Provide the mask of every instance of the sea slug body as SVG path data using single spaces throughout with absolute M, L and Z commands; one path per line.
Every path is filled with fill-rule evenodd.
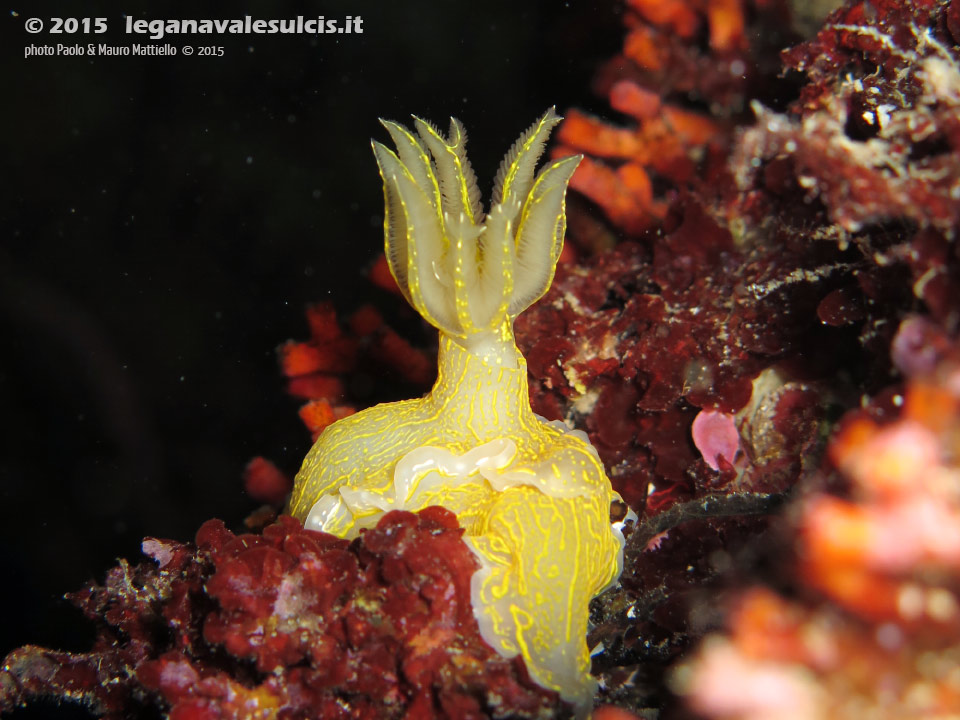
M 589 600 L 618 578 L 622 563 L 622 536 L 609 522 L 609 505 L 616 497 L 597 454 L 584 434 L 536 416 L 529 406 L 526 362 L 513 341 L 513 319 L 548 290 L 564 238 L 566 188 L 580 157 L 563 158 L 534 173 L 549 134 L 560 119 L 551 109 L 518 139 L 500 166 L 489 214 L 483 215 L 475 177 L 465 154 L 465 132 L 453 118 L 447 138 L 428 122 L 415 118 L 416 134 L 397 123 L 382 121 L 397 148 L 396 154 L 377 141 L 372 144 L 384 184 L 386 253 L 392 273 L 408 302 L 440 331 L 439 376 L 431 392 L 422 398 L 375 406 L 332 424 L 319 436 L 297 476 L 289 511 L 308 527 L 352 538 L 391 509 L 417 510 L 439 504 L 455 512 L 481 568 L 472 578 L 472 604 L 484 639 L 506 658 L 521 654 L 532 678 L 586 713 L 595 691 L 586 644 Z

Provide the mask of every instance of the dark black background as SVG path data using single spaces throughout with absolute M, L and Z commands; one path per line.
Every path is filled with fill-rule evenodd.
M 36 2 L 9 8 L 3 23 L 3 175 L 7 188 L 0 197 L 0 569 L 0 655 L 19 644 L 36 643 L 72 650 L 85 649 L 91 631 L 61 596 L 92 578 L 100 579 L 117 556 L 137 560 L 143 535 L 190 540 L 201 522 L 216 515 L 235 528 L 255 505 L 242 491 L 241 472 L 249 457 L 262 453 L 293 472 L 310 445 L 276 369 L 275 347 L 287 338 L 307 335 L 301 309 L 311 301 L 330 298 L 345 312 L 377 293 L 362 275 L 382 247 L 382 195 L 368 138 L 387 139 L 376 117 L 406 120 L 412 112 L 444 125 L 454 113 L 470 132 L 470 154 L 486 195 L 500 158 L 515 137 L 549 106 L 597 108 L 588 86 L 598 62 L 617 51 L 622 34 L 613 2 L 483 2 L 328 0 L 310 3 Z M 159 42 L 123 34 L 123 13 L 144 18 L 363 16 L 362 36 L 171 36 L 160 43 L 222 46 L 225 57 L 22 57 L 26 44 Z M 27 35 L 26 17 L 107 17 L 111 29 L 101 36 Z

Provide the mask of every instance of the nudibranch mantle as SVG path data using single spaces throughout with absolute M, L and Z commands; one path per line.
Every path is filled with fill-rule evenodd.
M 566 188 L 580 157 L 559 159 L 534 174 L 548 136 L 560 119 L 551 109 L 519 138 L 499 167 L 490 213 L 484 216 L 474 175 L 465 153 L 466 133 L 454 118 L 446 138 L 432 125 L 415 117 L 416 135 L 398 123 L 382 121 L 398 149 L 396 154 L 378 142 L 372 143 L 385 189 L 385 247 L 390 269 L 406 299 L 440 332 L 438 380 L 424 398 L 377 405 L 334 423 L 319 436 L 297 476 L 289 510 L 308 527 L 348 538 L 373 525 L 390 509 L 418 510 L 437 504 L 454 511 L 481 566 L 471 579 L 472 605 L 484 639 L 506 658 L 521 654 L 532 678 L 586 712 L 595 690 L 586 643 L 589 600 L 618 578 L 622 564 L 623 535 L 609 523 L 610 502 L 617 499 L 597 453 L 584 434 L 536 416 L 530 407 L 526 363 L 513 338 L 513 319 L 548 290 L 564 238 Z

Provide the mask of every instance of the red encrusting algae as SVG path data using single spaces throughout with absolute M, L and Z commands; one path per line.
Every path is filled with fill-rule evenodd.
M 109 572 L 104 585 L 91 585 L 70 597 L 98 627 L 98 638 L 91 653 L 62 653 L 29 646 L 9 654 L 0 673 L 0 710 L 6 711 L 39 696 L 70 696 L 106 718 L 128 717 L 134 708 L 157 705 L 174 720 L 245 718 L 539 717 L 564 711 L 558 697 L 530 681 L 520 659 L 505 660 L 482 641 L 470 602 L 470 579 L 477 566 L 453 514 L 439 507 L 417 513 L 391 512 L 355 543 L 306 529 L 287 515 L 257 534 L 235 535 L 219 520 L 208 521 L 199 530 L 194 544 L 154 539 L 144 540 L 144 551 L 152 560 L 133 566 L 124 562 Z

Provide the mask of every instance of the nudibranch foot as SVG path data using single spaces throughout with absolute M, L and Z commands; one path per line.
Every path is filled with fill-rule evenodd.
M 588 615 L 585 610 L 598 589 L 606 586 L 620 574 L 617 559 L 621 546 L 609 523 L 609 504 L 600 494 L 566 499 L 547 496 L 532 487 L 514 487 L 500 494 L 483 522 L 464 538 L 482 564 L 471 580 L 471 594 L 482 637 L 505 657 L 522 654 L 532 678 L 581 709 L 589 705 L 597 686 L 590 674 L 590 657 L 585 643 Z
M 288 510 L 309 527 L 352 538 L 392 509 L 416 510 L 439 504 L 454 512 L 481 567 L 472 578 L 473 609 L 484 639 L 504 657 L 522 655 L 531 677 L 587 713 L 595 689 L 586 642 L 589 600 L 618 578 L 622 562 L 623 535 L 609 523 L 610 502 L 617 499 L 597 454 L 585 435 L 535 416 L 530 407 L 526 363 L 513 338 L 513 319 L 548 290 L 564 240 L 566 188 L 580 158 L 562 158 L 535 172 L 550 132 L 560 119 L 551 109 L 522 135 L 505 158 L 496 179 L 492 207 L 484 214 L 475 178 L 465 154 L 466 136 L 460 123 L 452 119 L 447 138 L 430 124 L 415 118 L 415 133 L 397 123 L 383 122 L 398 150 L 374 142 L 374 151 L 383 181 L 385 206 L 384 236 L 388 265 L 406 300 L 440 332 L 437 382 L 424 398 L 376 406 L 334 423 L 320 435 L 298 474 Z

